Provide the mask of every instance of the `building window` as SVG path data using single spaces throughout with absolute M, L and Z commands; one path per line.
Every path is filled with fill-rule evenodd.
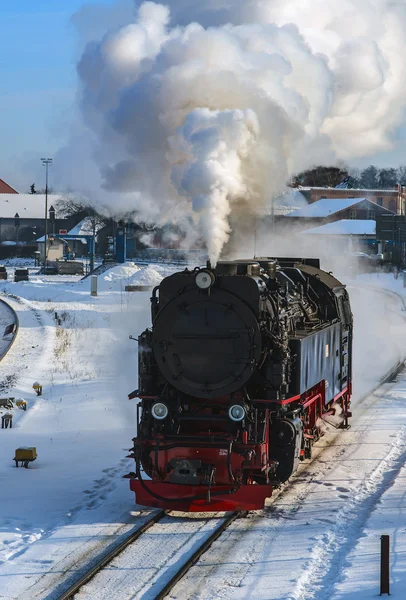
M 380 205 L 382 208 L 383 204 L 383 199 L 382 197 L 378 197 L 377 199 L 377 203 L 379 207 Z
M 353 220 L 357 219 L 357 211 L 355 210 L 350 210 L 349 213 L 349 219 L 353 219 Z
M 368 210 L 367 213 L 367 219 L 370 220 L 375 220 L 376 214 L 374 210 Z
M 321 196 L 320 200 L 321 199 L 327 199 L 327 197 L 325 196 Z

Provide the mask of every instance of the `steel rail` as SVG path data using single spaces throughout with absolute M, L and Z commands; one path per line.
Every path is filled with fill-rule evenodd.
M 58 596 L 58 600 L 69 600 L 87 583 L 110 562 L 121 553 L 130 545 L 134 542 L 145 532 L 151 527 L 162 519 L 169 511 L 161 510 L 157 512 L 141 526 L 134 531 L 121 542 L 118 544 L 90 569 L 85 573 L 62 594 L 63 595 Z
M 247 515 L 249 511 L 240 511 L 238 512 L 234 512 L 225 518 L 220 525 L 196 550 L 185 562 L 158 593 L 154 596 L 154 600 L 162 600 L 175 586 L 183 577 L 196 563 L 199 559 L 212 545 L 229 526 L 234 521 Z
M 2 298 L 0 298 L 0 302 L 4 304 L 10 311 L 12 314 L 14 318 L 15 330 L 13 331 L 13 335 L 12 339 L 6 349 L 0 356 L 0 361 L 5 357 L 13 345 L 18 333 L 19 329 L 19 320 L 18 316 L 16 312 L 11 305 Z

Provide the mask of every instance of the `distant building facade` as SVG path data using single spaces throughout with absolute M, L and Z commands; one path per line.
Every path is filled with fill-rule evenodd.
M 8 194 L 0 194 L 0 243 L 7 241 L 14 241 L 28 243 L 33 243 L 39 236 L 44 234 L 45 230 L 45 194 Z M 58 233 L 60 229 L 64 229 L 69 230 L 75 224 L 73 218 L 58 218 L 58 213 L 49 209 L 56 206 L 60 197 L 57 195 L 48 194 L 48 234 Z
M 366 189 L 345 189 L 314 187 L 299 187 L 298 189 L 305 197 L 310 204 L 324 199 L 337 199 L 360 198 L 364 198 L 381 207 L 385 208 L 395 214 L 406 215 L 406 190 L 405 186 L 397 186 L 397 188 L 389 190 L 375 189 L 370 190 Z
M 393 214 L 393 211 L 377 204 L 368 198 L 347 198 L 335 199 L 331 198 L 321 199 L 302 208 L 291 212 L 283 218 L 288 222 L 295 223 L 301 229 L 307 229 L 342 220 L 369 220 L 376 221 L 377 216 L 383 214 Z

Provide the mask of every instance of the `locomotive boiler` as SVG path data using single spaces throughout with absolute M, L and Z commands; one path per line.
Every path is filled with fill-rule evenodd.
M 128 397 L 140 399 L 137 410 L 137 432 L 132 450 L 136 468 L 128 476 L 138 504 L 184 511 L 260 510 L 275 487 L 288 480 L 303 459 L 310 458 L 313 444 L 322 434 L 324 421 L 334 416 L 335 426 L 347 427 L 350 415 L 352 331 L 352 316 L 347 290 L 333 275 L 321 270 L 318 259 L 256 258 L 252 260 L 220 261 L 217 266 L 184 270 L 167 277 L 153 290 L 151 301 L 152 326 L 139 336 L 139 388 Z

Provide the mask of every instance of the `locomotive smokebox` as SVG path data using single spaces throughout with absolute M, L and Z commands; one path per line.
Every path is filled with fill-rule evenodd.
M 176 274 L 168 278 L 161 284 L 160 301 L 163 305 L 156 318 L 153 329 L 152 348 L 158 367 L 168 381 L 181 392 L 199 398 L 213 398 L 229 394 L 241 388 L 249 379 L 255 370 L 261 355 L 261 338 L 257 315 L 253 307 L 259 304 L 258 285 L 249 277 L 242 277 L 238 287 L 239 297 L 236 293 L 234 274 L 237 268 L 236 264 L 219 263 L 215 272 L 215 284 L 208 290 L 199 288 L 197 275 Z M 167 303 L 163 303 L 167 295 L 173 299 Z M 182 289 L 182 294 L 172 292 Z M 245 287 L 245 293 L 240 293 Z

